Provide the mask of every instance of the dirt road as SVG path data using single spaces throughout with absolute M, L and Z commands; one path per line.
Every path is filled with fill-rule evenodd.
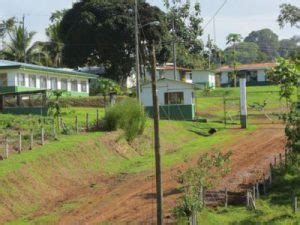
M 83 204 L 78 208 L 62 216 L 60 223 L 64 225 L 75 224 L 98 224 L 105 221 L 109 221 L 115 224 L 138 224 L 136 223 L 149 224 L 154 223 L 155 219 L 155 179 L 152 172 L 134 175 L 122 175 L 113 179 L 106 180 L 101 190 L 78 193 L 77 198 L 83 199 Z M 247 136 L 241 137 L 232 144 L 219 146 L 226 151 L 231 150 L 233 153 L 231 160 L 231 170 L 230 174 L 223 178 L 218 188 L 227 188 L 231 191 L 238 191 L 244 188 L 243 184 L 247 184 L 255 179 L 262 173 L 267 171 L 270 162 L 274 159 L 274 155 L 284 151 L 284 145 L 285 141 L 283 125 L 277 124 L 270 124 L 262 127 L 254 131 Z M 164 206 L 166 221 L 170 220 L 171 214 L 171 210 L 175 205 L 177 200 L 180 195 L 177 190 L 176 174 L 179 168 L 185 168 L 193 162 L 189 162 L 169 169 L 165 169 L 163 175 L 164 199 Z

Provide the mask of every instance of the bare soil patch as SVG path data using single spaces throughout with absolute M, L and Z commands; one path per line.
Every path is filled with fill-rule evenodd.
M 76 198 L 81 198 L 81 203 L 80 207 L 62 215 L 60 224 L 98 224 L 102 222 L 109 221 L 115 224 L 155 224 L 155 186 L 154 167 L 152 172 L 143 173 L 132 175 L 124 174 L 110 179 L 106 179 L 100 184 L 103 188 L 93 191 L 89 191 L 77 192 Z M 266 124 L 248 135 L 237 139 L 219 147 L 225 151 L 231 150 L 233 153 L 231 160 L 231 173 L 224 177 L 216 189 L 222 190 L 226 187 L 230 191 L 241 191 L 246 188 L 249 183 L 256 180 L 261 173 L 267 172 L 269 164 L 274 158 L 274 155 L 284 152 L 285 137 L 284 136 L 284 126 L 281 124 Z M 176 176 L 179 169 L 183 169 L 190 166 L 195 162 L 186 162 L 186 163 L 163 170 L 164 206 L 166 221 L 172 222 L 171 211 L 180 195 L 177 188 Z M 238 129 L 233 132 L 239 132 Z

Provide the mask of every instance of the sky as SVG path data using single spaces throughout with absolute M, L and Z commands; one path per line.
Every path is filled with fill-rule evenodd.
M 203 39 L 206 41 L 209 34 L 213 39 L 215 37 L 217 45 L 222 48 L 226 47 L 226 36 L 230 33 L 239 33 L 245 38 L 251 31 L 265 28 L 269 28 L 279 35 L 279 39 L 289 38 L 295 35 L 300 35 L 299 29 L 287 27 L 280 29 L 276 20 L 279 14 L 279 5 L 283 3 L 290 3 L 300 7 L 300 0 L 228 0 L 225 6 L 216 17 L 215 22 L 216 31 L 215 36 L 213 31 L 213 23 L 210 23 L 204 31 Z M 24 13 L 25 15 L 25 24 L 28 29 L 36 32 L 34 40 L 46 40 L 45 29 L 49 23 L 49 18 L 52 12 L 71 7 L 76 0 L 0 0 L 0 20 L 3 19 L 14 16 L 21 20 Z M 204 20 L 203 24 L 206 24 L 216 11 L 222 4 L 225 0 L 200 0 L 202 15 Z M 146 0 L 150 3 L 164 9 L 163 0 Z

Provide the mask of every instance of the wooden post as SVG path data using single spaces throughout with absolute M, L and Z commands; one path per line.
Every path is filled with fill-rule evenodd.
M 9 143 L 8 145 L 9 141 L 8 143 L 8 137 L 6 137 L 5 140 L 5 156 L 7 160 L 9 156 Z
M 56 141 L 57 139 L 57 135 L 56 131 L 55 124 L 53 124 L 53 137 Z
M 97 109 L 97 113 L 96 111 L 97 114 L 96 119 L 96 124 L 98 129 L 99 127 L 99 109 Z
M 259 186 L 259 182 L 256 182 L 256 198 L 259 199 L 260 197 Z
M 285 165 L 287 168 L 288 160 L 288 153 L 286 148 L 285 150 Z
M 281 153 L 279 154 L 280 166 L 282 165 L 282 154 Z
M 270 172 L 269 183 L 270 187 L 272 183 L 272 176 L 273 166 L 271 162 L 270 164 Z
M 263 175 L 263 190 L 265 196 L 266 194 L 266 179 L 264 173 Z
M 297 196 L 295 196 L 294 199 L 294 213 L 296 213 L 298 209 L 297 198 Z
M 160 116 L 158 99 L 157 94 L 156 70 L 156 55 L 155 44 L 152 44 L 151 65 L 151 70 L 152 92 L 153 111 L 154 129 L 154 140 L 155 160 L 155 164 L 156 172 L 155 170 L 156 178 L 156 196 L 157 208 L 156 206 L 157 212 L 157 224 L 160 225 L 164 224 L 163 219 L 164 218 L 163 213 L 163 189 L 162 184 L 163 184 L 162 180 L 161 163 L 160 139 L 160 133 L 159 124 Z M 204 202 L 205 204 L 205 199 Z
M 33 148 L 33 141 L 34 135 L 33 134 L 33 130 L 31 130 L 30 137 L 30 145 L 29 150 L 32 150 Z
M 246 207 L 249 208 L 250 208 L 250 193 L 247 189 L 246 200 Z
M 277 159 L 275 155 L 274 157 L 274 166 L 278 165 L 277 164 Z
M 253 199 L 255 199 L 256 195 L 256 187 L 254 183 L 253 187 L 252 194 Z
M 45 137 L 44 139 L 45 134 L 44 127 L 42 127 L 41 130 L 41 145 L 43 146 L 45 143 Z
M 89 115 L 87 112 L 86 117 L 86 130 L 89 131 Z
M 21 154 L 22 148 L 22 136 L 20 131 L 18 134 L 19 140 L 18 153 Z
M 76 133 L 78 134 L 79 133 L 78 120 L 78 116 L 76 116 L 75 119 L 75 125 Z
M 226 187 L 225 189 L 225 208 L 229 207 L 228 206 L 228 191 Z

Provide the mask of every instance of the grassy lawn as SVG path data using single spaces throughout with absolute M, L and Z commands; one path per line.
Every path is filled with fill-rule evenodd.
M 231 99 L 227 101 L 226 108 L 227 113 L 228 111 L 228 117 L 231 116 L 236 119 L 238 117 L 239 113 L 239 88 L 218 88 L 210 93 L 211 94 L 205 95 L 202 91 L 198 91 L 196 95 L 197 113 L 200 117 L 207 117 L 213 120 L 224 120 L 224 101 L 223 97 L 226 93 L 226 98 Z M 250 115 L 263 115 L 263 112 L 256 110 L 251 108 L 255 103 L 262 104 L 266 101 L 265 111 L 272 117 L 272 114 L 280 112 L 286 109 L 286 105 L 284 99 L 280 100 L 279 93 L 279 87 L 275 86 L 256 86 L 254 87 L 247 87 L 247 92 L 248 114 Z M 296 94 L 293 99 L 296 101 Z M 254 118 L 250 116 L 250 120 Z M 237 120 L 234 122 L 238 122 Z

